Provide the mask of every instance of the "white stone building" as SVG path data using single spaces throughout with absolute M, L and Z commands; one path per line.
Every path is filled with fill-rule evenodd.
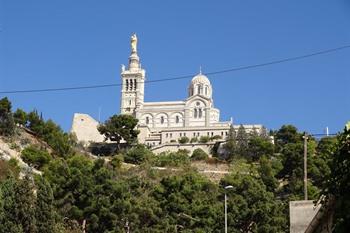
M 187 89 L 188 95 L 187 99 L 178 101 L 156 102 L 144 102 L 144 95 L 146 75 L 145 70 L 141 68 L 140 59 L 137 53 L 137 38 L 135 34 L 131 38 L 131 53 L 128 66 L 122 66 L 121 75 L 122 85 L 120 114 L 130 114 L 136 117 L 139 121 L 138 129 L 140 130 L 138 141 L 150 146 L 156 152 L 160 152 L 168 150 L 188 149 L 192 151 L 196 148 L 201 148 L 209 152 L 210 146 L 215 142 L 181 144 L 177 141 L 182 137 L 195 138 L 199 139 L 203 136 L 221 138 L 222 141 L 227 137 L 232 121 L 220 122 L 220 110 L 215 108 L 212 96 L 213 90 L 212 86 L 208 78 L 201 72 L 192 79 Z M 72 131 L 76 133 L 78 140 L 83 139 L 88 142 L 87 135 L 78 137 L 85 134 L 79 131 L 84 130 L 84 121 L 92 125 L 91 120 L 87 121 L 86 115 L 76 114 L 73 123 Z M 244 125 L 246 131 L 256 130 L 261 131 L 263 125 Z M 95 141 L 101 137 L 94 135 L 90 141 Z M 92 130 L 88 130 L 89 134 L 92 135 Z M 239 125 L 232 126 L 238 129 Z M 74 124 L 78 122 L 78 127 Z M 79 117 L 85 117 L 81 120 Z

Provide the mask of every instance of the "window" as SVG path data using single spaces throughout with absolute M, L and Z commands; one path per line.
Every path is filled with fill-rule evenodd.
M 194 109 L 194 118 L 197 118 L 197 109 Z
M 205 90 L 205 95 L 208 95 L 208 87 L 206 85 Z
M 207 132 L 207 136 L 211 135 L 209 134 L 211 133 Z
M 180 137 L 182 137 L 182 133 L 180 133 Z
M 186 133 L 184 133 L 184 136 L 186 136 Z
M 146 117 L 146 124 L 149 124 L 149 117 Z
M 196 135 L 195 131 L 193 134 L 194 138 Z
M 172 133 L 170 133 L 170 138 L 172 138 Z
M 161 121 L 161 124 L 164 124 L 164 116 L 161 116 L 161 120 L 160 118 Z
M 130 89 L 129 88 L 129 83 L 127 78 L 126 80 L 126 90 Z
M 225 133 L 221 132 L 221 136 L 225 135 L 223 134 Z
M 199 118 L 203 117 L 202 116 L 202 109 L 199 109 Z
M 137 83 L 135 78 L 134 80 L 134 87 L 135 91 L 137 87 Z
M 199 132 L 198 131 L 197 136 L 199 136 Z
M 168 138 L 168 133 L 166 133 L 166 138 Z
M 211 132 L 211 136 L 215 135 L 213 134 L 215 133 Z
M 201 89 L 199 84 L 197 87 L 197 94 L 200 94 Z
M 177 114 L 176 119 L 176 123 L 179 123 L 179 116 Z
M 132 102 L 130 99 L 129 102 L 130 107 Z
M 130 90 L 133 90 L 133 82 L 131 78 L 130 81 Z

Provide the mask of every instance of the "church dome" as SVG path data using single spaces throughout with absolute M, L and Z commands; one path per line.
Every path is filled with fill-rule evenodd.
M 191 81 L 191 85 L 193 86 L 197 84 L 202 84 L 206 85 L 211 86 L 211 84 L 208 78 L 206 78 L 208 77 L 204 75 L 200 73 L 200 74 L 197 75 L 193 77 Z
M 199 73 L 199 74 L 193 77 L 189 86 L 189 96 L 197 95 L 201 95 L 207 97 L 207 98 L 211 98 L 212 94 L 212 89 L 211 84 L 209 80 L 206 76 L 201 73 Z

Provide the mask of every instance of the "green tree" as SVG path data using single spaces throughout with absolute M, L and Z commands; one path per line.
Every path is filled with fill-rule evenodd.
M 270 141 L 269 139 L 260 137 L 261 136 L 254 136 L 250 138 L 248 143 L 246 155 L 247 155 L 247 159 L 253 161 L 258 161 L 260 157 L 264 155 L 269 157 L 273 155 L 274 151 L 274 146 Z
M 54 232 L 55 222 L 55 215 L 53 201 L 54 201 L 53 192 L 50 185 L 42 176 L 38 176 L 36 179 L 36 188 L 37 192 L 36 193 L 35 214 L 37 225 L 36 223 L 37 228 L 37 232 L 44 233 L 50 233 Z
M 273 193 L 267 191 L 265 186 L 261 180 L 249 175 L 235 174 L 237 175 L 229 175 L 220 181 L 221 186 L 225 187 L 231 184 L 234 188 L 226 190 L 228 197 L 228 227 L 229 232 L 253 232 L 270 233 L 286 232 L 286 219 L 283 215 L 283 211 L 284 207 L 282 202 L 276 199 Z
M 114 141 L 115 142 L 119 145 L 122 139 L 125 140 L 126 143 L 130 144 L 135 142 L 137 138 L 139 131 L 135 129 L 137 125 L 138 121 L 137 119 L 130 115 L 114 115 L 107 120 L 106 120 L 104 124 L 99 125 L 98 128 L 99 132 L 104 135 L 106 140 Z
M 237 131 L 236 137 L 237 145 L 237 153 L 241 156 L 245 156 L 247 153 L 249 140 L 249 136 L 246 131 L 246 130 L 242 124 L 241 124 Z
M 0 135 L 8 136 L 12 136 L 13 135 L 15 130 L 15 126 L 13 118 L 11 111 L 12 106 L 10 101 L 9 101 L 7 97 L 0 99 Z
M 331 173 L 329 177 L 328 187 L 323 192 L 329 196 L 327 197 L 334 197 L 335 201 L 335 211 L 333 224 L 334 232 L 339 233 L 344 233 L 349 231 L 350 227 L 350 211 L 349 213 L 350 205 L 350 141 L 350 122 L 348 122 L 344 130 L 338 137 L 339 142 L 336 147 L 333 161 L 331 165 Z
M 225 151 L 223 157 L 224 155 L 224 159 L 228 160 L 232 160 L 237 154 L 238 149 L 237 142 L 236 132 L 234 129 L 232 124 L 231 124 L 228 135 L 227 140 L 223 147 Z
M 298 129 L 295 126 L 291 125 L 283 125 L 275 134 L 275 142 L 277 149 L 278 152 L 282 150 L 285 145 L 289 143 L 297 143 L 302 141 L 302 134 L 298 133 Z
M 2 199 L 1 201 L 2 203 L 2 218 L 0 218 L 0 233 L 22 233 L 24 232 L 22 227 L 18 222 L 19 203 L 18 203 L 16 191 L 17 191 L 17 181 L 14 177 L 10 177 L 0 184 L 0 191 Z
M 261 180 L 262 180 L 266 187 L 267 191 L 271 192 L 275 192 L 275 191 L 278 186 L 278 181 L 275 177 L 276 173 L 276 169 L 275 171 L 271 160 L 269 160 L 266 156 L 262 156 L 259 161 L 259 165 L 260 165 L 258 169 Z
M 27 124 L 27 116 L 26 112 L 21 109 L 18 108 L 13 114 L 14 122 L 17 124 L 24 126 Z
M 26 147 L 21 153 L 21 156 L 24 162 L 25 162 L 39 169 L 40 169 L 50 161 L 51 157 L 49 153 L 45 150 L 43 150 L 35 146 L 28 146 L 30 147 Z

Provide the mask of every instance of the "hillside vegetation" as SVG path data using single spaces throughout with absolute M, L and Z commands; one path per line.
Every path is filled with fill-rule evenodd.
M 71 232 L 150 232 L 154 233 L 175 232 L 223 232 L 225 186 L 232 185 L 232 189 L 226 190 L 228 197 L 228 222 L 229 232 L 252 232 L 271 233 L 288 231 L 288 201 L 303 199 L 303 132 L 299 132 L 295 126 L 283 125 L 279 130 L 270 132 L 275 139 L 275 144 L 271 143 L 266 135 L 246 134 L 241 130 L 237 132 L 231 131 L 227 142 L 224 146 L 226 154 L 215 154 L 211 159 L 203 151 L 197 150 L 190 156 L 187 151 L 164 153 L 156 156 L 145 146 L 136 144 L 134 132 L 130 135 L 129 148 L 117 150 L 112 156 L 96 158 L 76 143 L 74 136 L 64 132 L 57 124 L 50 120 L 45 120 L 36 110 L 28 113 L 18 109 L 13 113 L 9 99 L 5 98 L 0 100 L 0 133 L 4 150 L 0 151 L 0 233 Z M 318 199 L 323 192 L 328 196 L 335 195 L 341 202 L 335 224 L 340 229 L 346 229 L 349 218 L 344 207 L 350 203 L 344 196 L 349 194 L 348 178 L 339 169 L 339 163 L 349 168 L 350 129 L 346 128 L 344 132 L 337 137 L 327 137 L 320 140 L 310 137 L 308 141 L 308 151 L 309 199 Z M 203 172 L 214 167 L 228 172 L 214 178 Z

